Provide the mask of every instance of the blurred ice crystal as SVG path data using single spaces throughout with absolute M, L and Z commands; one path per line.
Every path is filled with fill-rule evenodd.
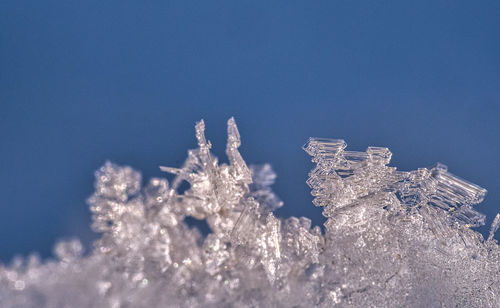
M 14 260 L 10 266 L 0 266 L 0 307 L 334 307 L 500 307 L 500 249 L 493 235 L 500 226 L 500 214 L 496 217 L 487 240 L 469 227 L 483 225 L 486 218 L 472 207 L 483 200 L 486 190 L 457 177 L 442 164 L 405 173 L 388 166 L 392 153 L 386 148 L 370 147 L 364 152 L 347 151 L 344 140 L 310 138 L 304 148 L 316 164 L 307 182 L 312 189 L 315 205 L 322 207 L 327 220 L 324 234 L 306 218 L 279 219 L 271 213 L 283 203 L 270 189 L 276 176 L 269 165 L 247 166 L 239 152 L 240 136 L 233 118 L 228 121 L 227 164 L 220 164 L 210 151 L 212 145 L 205 137 L 203 120 L 195 125 L 199 148 L 188 152 L 188 157 L 181 168 L 161 167 L 165 171 L 176 175 L 170 185 L 165 179 L 153 178 L 142 188 L 140 174 L 129 167 L 107 163 L 95 173 L 95 192 L 88 200 L 93 216 L 92 229 L 102 234 L 90 254 L 84 255 L 79 240 L 61 241 L 55 248 L 56 260 L 42 262 L 35 256 Z M 183 223 L 187 216 L 206 220 L 212 232 L 205 236 Z M 191 187 L 181 194 L 179 188 L 185 180 Z

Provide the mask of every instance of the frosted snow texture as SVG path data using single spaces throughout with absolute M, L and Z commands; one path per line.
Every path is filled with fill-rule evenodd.
M 95 173 L 95 192 L 88 200 L 93 216 L 92 229 L 103 234 L 87 256 L 78 240 L 62 241 L 55 248 L 56 260 L 42 262 L 34 255 L 24 259 L 16 259 L 8 267 L 0 266 L 0 307 L 334 307 L 500 307 L 500 249 L 493 235 L 500 225 L 500 214 L 495 218 L 488 240 L 469 228 L 484 224 L 484 216 L 471 207 L 484 199 L 486 190 L 450 174 L 443 164 L 404 173 L 387 166 L 392 155 L 387 148 L 370 147 L 364 152 L 345 151 L 346 145 L 342 140 L 310 138 L 304 148 L 316 164 L 307 182 L 312 189 L 315 205 L 323 207 L 327 218 L 325 235 L 306 218 L 278 219 L 271 212 L 283 204 L 270 188 L 276 177 L 269 165 L 247 166 L 238 151 L 240 136 L 233 118 L 228 121 L 227 164 L 220 164 L 210 152 L 211 145 L 204 135 L 204 121 L 197 123 L 196 132 L 199 148 L 190 151 L 182 168 L 160 167 L 165 171 L 177 175 L 170 185 L 165 179 L 153 178 L 142 188 L 140 174 L 129 167 L 122 167 L 108 162 Z M 212 232 L 205 237 L 195 228 L 189 228 L 183 220 L 188 216 L 206 220 Z M 179 187 L 186 180 L 191 187 L 180 194 Z

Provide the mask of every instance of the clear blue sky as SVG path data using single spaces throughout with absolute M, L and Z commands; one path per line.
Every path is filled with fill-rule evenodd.
M 313 206 L 305 180 L 312 165 L 301 147 L 309 136 L 344 138 L 353 150 L 364 150 L 368 145 L 388 146 L 393 152 L 393 165 L 405 170 L 428 166 L 438 161 L 448 164 L 451 172 L 489 189 L 486 201 L 477 208 L 488 215 L 488 226 L 500 206 L 500 1 L 204 1 L 126 0 L 115 1 L 79 0 L 50 1 L 1 0 L 0 10 L 0 261 L 7 261 L 16 253 L 25 254 L 35 250 L 48 257 L 56 239 L 66 236 L 78 236 L 89 242 L 94 236 L 88 227 L 90 216 L 84 199 L 92 193 L 93 172 L 107 159 L 143 170 L 145 177 L 162 176 L 158 165 L 180 166 L 188 148 L 195 147 L 194 122 L 204 117 L 217 156 L 224 156 L 226 118 L 235 115 L 243 140 L 242 155 L 250 163 L 270 162 L 278 174 L 275 190 L 286 203 L 279 215 L 309 216 L 317 224 L 322 224 L 321 211 Z

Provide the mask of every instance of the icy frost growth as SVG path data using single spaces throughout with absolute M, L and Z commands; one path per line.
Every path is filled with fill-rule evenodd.
M 142 188 L 140 174 L 130 168 L 107 163 L 96 173 L 95 192 L 89 199 L 93 220 L 92 228 L 102 235 L 89 255 L 83 256 L 81 243 L 76 240 L 61 242 L 55 248 L 56 260 L 43 263 L 35 256 L 13 262 L 9 267 L 0 267 L 0 307 L 324 307 L 500 307 L 500 249 L 493 235 L 500 226 L 500 214 L 496 217 L 487 241 L 469 227 L 484 224 L 484 216 L 471 207 L 484 199 L 486 190 L 450 174 L 442 164 L 405 173 L 387 166 L 392 155 L 387 148 L 370 147 L 364 152 L 345 151 L 346 145 L 342 140 L 311 138 L 304 148 L 316 164 L 307 182 L 312 189 L 315 205 L 323 207 L 327 219 L 325 235 L 306 218 L 278 219 L 271 212 L 283 204 L 270 188 L 276 176 L 269 165 L 247 166 L 238 151 L 240 136 L 233 118 L 228 121 L 227 164 L 220 164 L 210 152 L 211 144 L 205 137 L 203 120 L 195 125 L 199 148 L 190 151 L 182 168 L 161 167 L 165 171 L 177 175 L 170 185 L 165 179 L 153 178 Z M 206 220 L 212 232 L 205 237 L 183 222 L 187 216 Z M 179 194 L 179 187 L 184 180 L 191 184 L 189 189 Z

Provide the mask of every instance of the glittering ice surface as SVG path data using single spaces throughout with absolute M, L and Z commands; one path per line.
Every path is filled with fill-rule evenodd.
M 197 123 L 196 132 L 199 148 L 189 151 L 185 162 L 180 168 L 160 167 L 165 171 L 176 175 L 171 183 L 161 178 L 153 178 L 143 187 L 140 173 L 130 168 L 107 163 L 95 173 L 95 192 L 88 200 L 93 216 L 92 229 L 101 234 L 92 251 L 85 255 L 78 239 L 58 243 L 54 250 L 58 260 L 41 261 L 35 256 L 15 260 L 8 266 L 0 266 L 0 307 L 325 307 L 500 307 L 500 249 L 493 235 L 500 226 L 500 214 L 494 219 L 489 238 L 485 239 L 470 228 L 484 224 L 485 217 L 472 207 L 483 200 L 486 190 L 451 174 L 443 164 L 404 173 L 388 166 L 391 154 L 387 148 L 370 147 L 364 152 L 347 151 L 343 140 L 310 138 L 304 148 L 317 166 L 310 172 L 307 183 L 312 189 L 315 205 L 322 207 L 326 220 L 324 234 L 306 218 L 278 219 L 272 212 L 284 204 L 270 189 L 276 177 L 270 165 L 247 166 L 239 152 L 240 136 L 233 118 L 228 121 L 227 164 L 220 164 L 210 151 L 211 145 L 204 135 L 204 121 Z M 212 232 L 205 236 L 184 222 L 186 216 L 206 221 Z M 189 182 L 189 188 L 181 193 L 180 184 Z

